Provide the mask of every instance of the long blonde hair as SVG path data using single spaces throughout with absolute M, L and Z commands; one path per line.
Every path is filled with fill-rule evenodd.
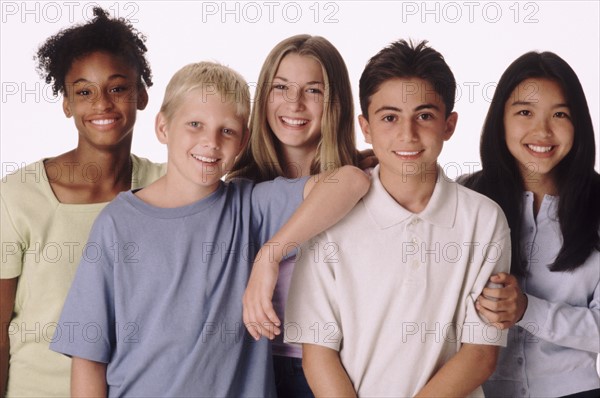
M 237 160 L 227 178 L 244 177 L 259 181 L 265 181 L 286 175 L 279 143 L 267 121 L 267 106 L 274 77 L 281 61 L 287 54 L 294 53 L 313 58 L 321 65 L 325 85 L 324 106 L 321 124 L 321 135 L 316 154 L 311 165 L 310 174 L 316 174 L 329 169 L 357 163 L 357 154 L 355 142 L 353 99 L 348 72 L 344 61 L 337 49 L 327 40 L 321 36 L 296 35 L 279 42 L 268 55 L 261 69 L 250 119 L 250 139 L 249 144 Z

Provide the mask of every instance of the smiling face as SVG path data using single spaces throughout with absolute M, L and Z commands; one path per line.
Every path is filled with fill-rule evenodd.
M 248 136 L 243 116 L 237 116 L 237 107 L 235 103 L 223 99 L 221 95 L 213 92 L 209 94 L 197 89 L 185 94 L 170 121 L 160 112 L 156 121 L 156 132 L 160 142 L 168 145 L 168 160 L 167 177 L 185 190 L 190 191 L 190 183 L 199 196 L 204 196 L 214 191 L 218 186 L 221 177 L 230 170 L 236 157 L 240 152 Z
M 517 162 L 526 185 L 540 177 L 551 177 L 554 169 L 573 147 L 574 129 L 570 116 L 570 111 L 562 89 L 557 82 L 546 79 L 527 79 L 520 83 L 512 93 L 505 105 L 504 118 L 505 136 L 508 149 Z
M 444 142 L 450 138 L 454 131 L 458 116 L 454 112 L 445 118 L 445 106 L 441 96 L 435 92 L 430 82 L 418 78 L 404 79 L 396 78 L 384 82 L 372 96 L 368 108 L 368 120 L 362 115 L 358 118 L 367 143 L 371 143 L 380 165 L 380 177 L 383 183 L 390 182 L 397 177 L 418 177 L 426 175 L 436 175 L 436 163 Z
M 65 88 L 66 92 L 63 101 L 63 109 L 67 117 L 73 117 L 79 136 L 79 145 L 86 144 L 99 149 L 114 147 L 124 142 L 130 142 L 133 129 L 136 119 L 136 111 L 144 109 L 148 99 L 146 90 L 138 84 L 139 78 L 135 68 L 121 58 L 106 52 L 94 52 L 74 61 L 65 77 Z
M 272 83 L 271 93 L 268 99 L 267 110 L 267 120 L 269 125 L 277 138 L 281 143 L 284 151 L 291 148 L 298 148 L 310 153 L 315 151 L 321 136 L 321 124 L 324 102 L 324 80 L 321 64 L 311 57 L 291 53 L 282 58 Z

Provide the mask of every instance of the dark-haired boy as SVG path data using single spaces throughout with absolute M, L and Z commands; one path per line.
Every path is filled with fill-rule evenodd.
M 475 302 L 491 274 L 509 270 L 510 238 L 507 223 L 499 207 L 490 200 L 449 180 L 436 162 L 442 147 L 455 130 L 458 115 L 452 111 L 456 86 L 453 74 L 441 55 L 423 42 L 415 46 L 400 40 L 382 50 L 370 60 L 360 79 L 361 114 L 358 119 L 367 142 L 371 143 L 380 163 L 374 172 L 370 191 L 345 219 L 308 243 L 295 270 L 286 310 L 286 342 L 303 343 L 303 366 L 312 391 L 319 396 L 455 396 L 482 396 L 481 385 L 494 371 L 499 346 L 506 343 L 506 332 L 489 325 L 475 311 Z

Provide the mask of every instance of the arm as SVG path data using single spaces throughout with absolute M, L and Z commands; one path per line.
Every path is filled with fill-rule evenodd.
M 522 319 L 517 325 L 528 331 L 536 337 L 560 346 L 596 353 L 600 353 L 600 279 L 596 285 L 588 307 L 582 307 L 570 305 L 564 302 L 553 302 L 528 294 L 528 307 Z
M 10 349 L 10 342 L 8 334 L 8 329 L 12 316 L 14 307 L 17 284 L 18 278 L 13 278 L 11 279 L 4 279 L 0 280 L 0 365 L 0 397 L 4 397 L 5 395 L 8 378 L 8 373 Z
M 310 387 L 315 397 L 356 397 L 356 393 L 352 384 L 340 360 L 339 353 L 333 349 L 313 344 L 303 344 L 303 369 Z
M 494 372 L 499 351 L 499 347 L 490 345 L 470 344 L 464 344 L 455 356 L 450 359 L 428 382 L 415 397 L 463 397 L 468 395 L 485 381 Z
M 521 291 L 516 278 L 512 275 L 502 272 L 491 277 L 490 282 L 503 285 L 503 287 L 495 288 L 487 287 L 483 289 L 482 294 L 478 297 L 476 305 L 478 312 L 484 316 L 492 324 L 500 329 L 508 329 L 521 320 L 526 310 L 528 302 L 527 296 Z
M 72 361 L 71 376 L 71 397 L 107 397 L 106 371 L 106 363 L 96 362 L 76 357 L 73 357 Z
M 272 339 L 280 333 L 280 322 L 273 308 L 272 297 L 278 275 L 279 264 L 286 254 L 286 249 L 300 244 L 323 231 L 341 220 L 368 191 L 370 184 L 369 178 L 360 170 L 352 166 L 345 166 L 338 169 L 323 173 L 308 179 L 304 189 L 304 201 L 283 227 L 261 248 L 254 263 L 248 285 L 243 298 L 243 319 L 248 328 L 249 333 L 257 340 L 262 335 Z

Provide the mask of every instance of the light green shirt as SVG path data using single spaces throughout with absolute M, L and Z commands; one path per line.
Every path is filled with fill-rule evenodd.
M 13 317 L 8 329 L 10 340 L 10 357 L 7 396 L 25 396 L 29 397 L 52 396 L 70 396 L 70 359 L 60 354 L 50 351 L 48 347 L 53 337 L 62 307 L 82 255 L 88 258 L 100 255 L 92 242 L 86 243 L 93 221 L 107 203 L 85 204 L 62 204 L 56 198 L 49 183 L 49 178 L 42 160 L 29 165 L 2 179 L 0 195 L 1 199 L 1 237 L 2 241 L 0 279 L 19 278 L 17 288 Z M 132 189 L 146 186 L 165 173 L 165 166 L 131 155 L 133 164 Z M 90 178 L 94 178 L 96 170 L 89 169 Z

